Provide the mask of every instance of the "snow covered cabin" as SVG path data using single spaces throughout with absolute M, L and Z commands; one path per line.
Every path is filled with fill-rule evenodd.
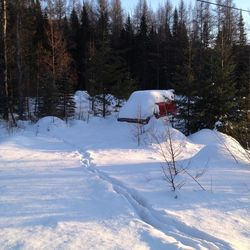
M 124 106 L 120 110 L 117 120 L 121 122 L 129 122 L 134 123 L 147 124 L 152 116 L 155 116 L 157 119 L 165 116 L 169 113 L 175 114 L 176 110 L 176 106 L 174 102 L 175 97 L 174 90 L 146 90 L 144 91 L 137 91 L 133 92 Z

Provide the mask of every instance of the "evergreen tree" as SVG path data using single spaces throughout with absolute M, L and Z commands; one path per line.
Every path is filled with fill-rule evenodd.
M 105 117 L 108 111 L 107 109 L 107 105 L 109 102 L 109 94 L 113 94 L 117 95 L 121 98 L 123 90 L 126 94 L 126 89 L 129 89 L 132 84 L 132 80 L 128 72 L 123 59 L 119 54 L 111 48 L 110 43 L 110 39 L 108 31 L 109 23 L 108 16 L 107 1 L 101 0 L 99 2 L 97 27 L 98 32 L 97 37 L 95 54 L 91 58 L 90 65 L 88 73 L 89 77 L 89 82 L 91 94 L 98 97 L 102 107 L 101 112 L 102 116 Z
M 154 27 L 152 27 L 150 33 L 149 32 L 148 51 L 148 80 L 147 78 L 148 84 L 148 88 L 153 89 L 160 89 L 160 41 L 159 36 Z
M 192 115 L 190 121 L 190 128 L 192 133 L 196 131 L 207 127 L 207 117 L 210 116 L 206 113 L 207 111 L 207 103 L 210 98 L 209 96 L 207 100 L 207 96 L 210 91 L 212 80 L 212 67 L 211 63 L 212 53 L 212 48 L 208 46 L 211 44 L 210 16 L 211 17 L 208 5 L 206 5 L 204 10 L 202 5 L 202 3 L 197 10 L 197 18 L 198 22 L 195 21 L 191 38 L 193 59 L 192 65 L 194 77 L 194 88 L 195 92 L 193 93 L 192 102 Z
M 132 20 L 128 15 L 124 24 L 121 0 L 112 0 L 109 8 L 109 0 L 98 0 L 96 9 L 90 0 L 85 2 L 80 10 L 74 0 L 71 12 L 66 11 L 67 0 L 47 0 L 45 5 L 41 5 L 39 0 L 2 0 L 0 7 L 0 116 L 7 120 L 15 117 L 32 119 L 47 115 L 55 115 L 67 119 L 73 115 L 74 105 L 72 94 L 75 89 L 87 89 L 91 95 L 100 97 L 102 106 L 101 112 L 104 117 L 107 113 L 108 93 L 121 98 L 128 96 L 133 89 L 174 88 L 177 94 L 183 97 L 179 110 L 187 134 L 206 127 L 213 128 L 217 120 L 222 122 L 224 131 L 236 137 L 245 147 L 249 141 L 249 120 L 250 48 L 247 41 L 243 18 L 241 12 L 237 23 L 235 11 L 222 5 L 234 6 L 232 0 L 217 0 L 218 6 L 212 19 L 208 3 L 198 3 L 193 11 L 187 11 L 183 0 L 174 12 L 169 1 L 154 14 L 148 7 L 146 0 L 139 0 Z M 35 97 L 35 117 L 31 117 L 29 99 Z
M 119 0 L 112 0 L 110 15 L 111 15 L 111 44 L 114 49 L 119 49 L 120 45 L 121 34 L 123 27 L 123 12 L 121 6 L 121 1 Z
M 176 90 L 182 97 L 179 101 L 179 119 L 184 121 L 184 126 L 185 128 L 183 132 L 186 134 L 190 134 L 193 130 L 192 126 L 191 126 L 194 114 L 194 107 L 195 99 L 197 92 L 195 82 L 195 78 L 193 67 L 193 60 L 194 54 L 192 40 L 188 38 L 187 30 L 185 20 L 185 8 L 183 2 L 181 2 L 180 15 L 180 20 L 176 10 L 174 15 L 173 34 L 173 47 L 175 55 L 174 56 L 175 68 L 173 74 L 173 85 Z
M 160 88 L 166 89 L 171 88 L 173 88 L 173 79 L 172 81 L 174 69 L 173 64 L 173 59 L 174 57 L 172 47 L 173 43 L 172 36 L 170 29 L 169 22 L 167 17 L 166 15 L 166 19 L 164 31 L 164 39 L 160 40 L 160 77 L 161 75 L 160 82 Z
M 171 57 L 172 69 L 172 73 L 171 78 L 173 86 L 174 86 L 175 80 L 174 78 L 177 70 L 177 66 L 179 63 L 179 50 L 181 49 L 179 44 L 178 33 L 179 21 L 178 12 L 176 8 L 175 8 L 173 16 L 172 34 L 172 42 L 171 46 L 172 54 L 173 56 Z
M 72 59 L 72 64 L 71 66 L 73 71 L 74 68 L 77 73 L 77 84 L 78 88 L 82 85 L 81 80 L 81 68 L 82 60 L 80 51 L 81 45 L 80 25 L 76 10 L 73 7 L 73 9 L 70 16 L 70 25 L 69 40 L 68 44 L 69 50 L 73 60 Z
M 235 79 L 233 74 L 235 66 L 233 60 L 231 47 L 225 44 L 225 38 L 223 34 L 225 30 L 218 33 L 216 44 L 215 48 L 213 52 L 211 65 L 212 67 L 212 82 L 207 87 L 207 95 L 203 97 L 207 100 L 207 122 L 206 126 L 210 128 L 214 127 L 216 122 L 219 121 L 223 123 L 224 125 L 231 121 L 236 110 L 235 95 Z
M 148 28 L 146 17 L 146 13 L 144 13 L 141 17 L 140 27 L 138 33 L 136 37 L 136 48 L 135 46 L 136 52 L 136 59 L 135 57 L 136 63 L 136 73 L 138 77 L 139 84 L 139 88 L 143 90 L 149 88 L 148 83 L 148 54 L 149 50 L 148 49 L 149 45 Z
M 80 28 L 79 33 L 80 31 L 79 38 L 79 49 L 78 51 L 80 60 L 79 61 L 79 84 L 81 84 L 77 86 L 77 89 L 86 89 L 87 79 L 88 64 L 90 55 L 89 46 L 90 46 L 91 30 L 90 24 L 89 15 L 86 4 L 85 3 L 82 9 L 81 16 Z
M 238 25 L 238 37 L 235 44 L 233 48 L 234 61 L 235 65 L 234 71 L 236 86 L 235 84 L 236 90 L 236 111 L 234 115 L 233 121 L 226 127 L 226 132 L 230 133 L 232 136 L 236 137 L 238 141 L 240 141 L 243 146 L 247 147 L 247 145 L 250 145 L 250 140 L 249 129 L 250 119 L 248 116 L 248 111 L 250 107 L 250 48 L 247 44 L 247 41 L 245 32 L 244 21 L 241 12 Z
M 136 73 L 135 70 L 135 38 L 134 31 L 131 20 L 130 16 L 128 16 L 125 23 L 125 27 L 123 29 L 121 33 L 120 48 L 121 46 L 122 55 L 126 62 L 126 63 L 128 66 L 129 71 L 133 77 L 134 77 Z

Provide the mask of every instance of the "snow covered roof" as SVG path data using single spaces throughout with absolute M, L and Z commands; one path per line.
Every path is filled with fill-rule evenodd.
M 126 103 L 120 110 L 119 114 L 118 119 L 126 118 L 135 119 L 146 119 L 152 116 L 154 113 L 158 108 L 155 104 L 159 102 L 164 102 L 168 100 L 173 101 L 175 97 L 174 92 L 174 90 L 146 90 L 144 91 L 137 91 L 133 92 Z

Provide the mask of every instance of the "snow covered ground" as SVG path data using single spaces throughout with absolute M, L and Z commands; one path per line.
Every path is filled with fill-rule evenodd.
M 177 192 L 178 198 L 170 190 L 162 171 L 162 156 L 156 152 L 157 145 L 148 142 L 146 134 L 142 139 L 143 143 L 138 147 L 134 137 L 135 125 L 117 122 L 115 115 L 105 119 L 92 117 L 88 122 L 76 121 L 66 124 L 59 119 L 51 117 L 44 118 L 34 125 L 23 123 L 22 127 L 9 135 L 3 127 L 0 128 L 0 249 L 168 249 L 233 249 L 248 250 L 250 245 L 250 166 L 245 152 L 235 140 L 223 134 L 209 130 L 203 130 L 187 138 L 178 131 L 173 130 L 173 143 L 182 145 L 178 160 L 182 164 L 188 164 L 192 173 L 206 168 L 206 172 L 199 180 L 206 191 L 202 190 L 192 179 L 185 175 L 185 185 Z

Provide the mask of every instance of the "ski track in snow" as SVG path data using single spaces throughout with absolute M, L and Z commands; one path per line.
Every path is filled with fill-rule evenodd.
M 157 211 L 140 196 L 137 191 L 127 187 L 121 182 L 109 176 L 109 175 L 95 167 L 91 160 L 90 154 L 86 151 L 81 150 L 78 146 L 63 139 L 54 137 L 61 140 L 65 143 L 69 145 L 78 151 L 82 165 L 88 170 L 92 173 L 97 176 L 104 181 L 110 183 L 116 193 L 124 197 L 134 210 L 140 219 L 145 223 L 158 230 L 162 232 L 167 236 L 170 236 L 176 239 L 183 246 L 190 247 L 195 249 L 224 250 L 232 250 L 231 246 L 227 243 L 219 239 L 197 229 L 193 227 L 189 227 L 182 222 L 172 217 L 162 213 L 161 211 Z
M 140 218 L 138 222 L 142 229 L 144 229 L 145 233 L 152 228 L 159 233 L 162 233 L 166 239 L 174 239 L 171 244 L 165 241 L 166 249 L 190 249 L 229 250 L 233 249 L 230 244 L 194 227 L 187 225 L 177 218 L 163 211 L 153 208 L 135 189 L 127 187 L 123 182 L 111 176 L 104 171 L 100 170 L 92 161 L 90 154 L 86 149 L 82 149 L 75 144 L 55 135 L 52 135 L 53 138 L 69 146 L 71 152 L 76 153 L 78 158 L 85 170 L 87 170 L 89 174 L 103 182 L 105 186 L 111 186 L 114 192 L 119 196 L 124 198 L 124 199 L 130 206 L 137 216 L 138 217 L 132 218 L 132 222 L 136 222 L 135 218 Z M 22 245 L 17 244 L 14 249 L 22 249 Z M 13 160 L 12 162 L 20 161 L 23 157 Z M 108 249 L 107 245 L 106 247 L 99 249 Z M 58 225 L 64 227 L 67 225 Z M 158 234 L 156 238 L 160 238 Z M 80 241 L 78 246 L 81 246 Z M 146 227 L 142 227 L 143 224 Z
M 88 152 L 78 152 L 82 156 L 81 160 L 82 164 L 90 171 L 101 179 L 111 184 L 116 192 L 126 198 L 126 199 L 135 211 L 138 216 L 142 221 L 159 230 L 166 235 L 171 236 L 178 240 L 182 245 L 192 247 L 195 249 L 224 250 L 230 250 L 232 249 L 229 244 L 219 239 L 201 231 L 193 227 L 189 227 L 180 221 L 178 221 L 172 217 L 166 215 L 159 211 L 157 211 L 140 196 L 137 191 L 127 187 L 119 181 L 109 176 L 105 173 L 94 166 L 91 162 L 91 158 Z
M 131 218 L 127 204 L 123 199 L 114 192 L 110 192 L 110 185 L 91 172 L 81 166 L 78 155 L 72 146 L 65 146 L 60 139 L 58 141 L 61 147 L 52 143 L 46 150 L 39 144 L 44 141 L 52 141 L 49 137 L 34 139 L 26 150 L 24 143 L 27 137 L 13 137 L 6 144 L 0 145 L 0 181 L 0 249 L 9 250 L 20 249 L 35 250 L 42 249 L 47 250 L 56 249 L 60 250 L 65 249 L 96 249 L 100 250 L 107 249 L 149 249 L 146 242 L 141 241 L 136 226 L 130 224 Z

